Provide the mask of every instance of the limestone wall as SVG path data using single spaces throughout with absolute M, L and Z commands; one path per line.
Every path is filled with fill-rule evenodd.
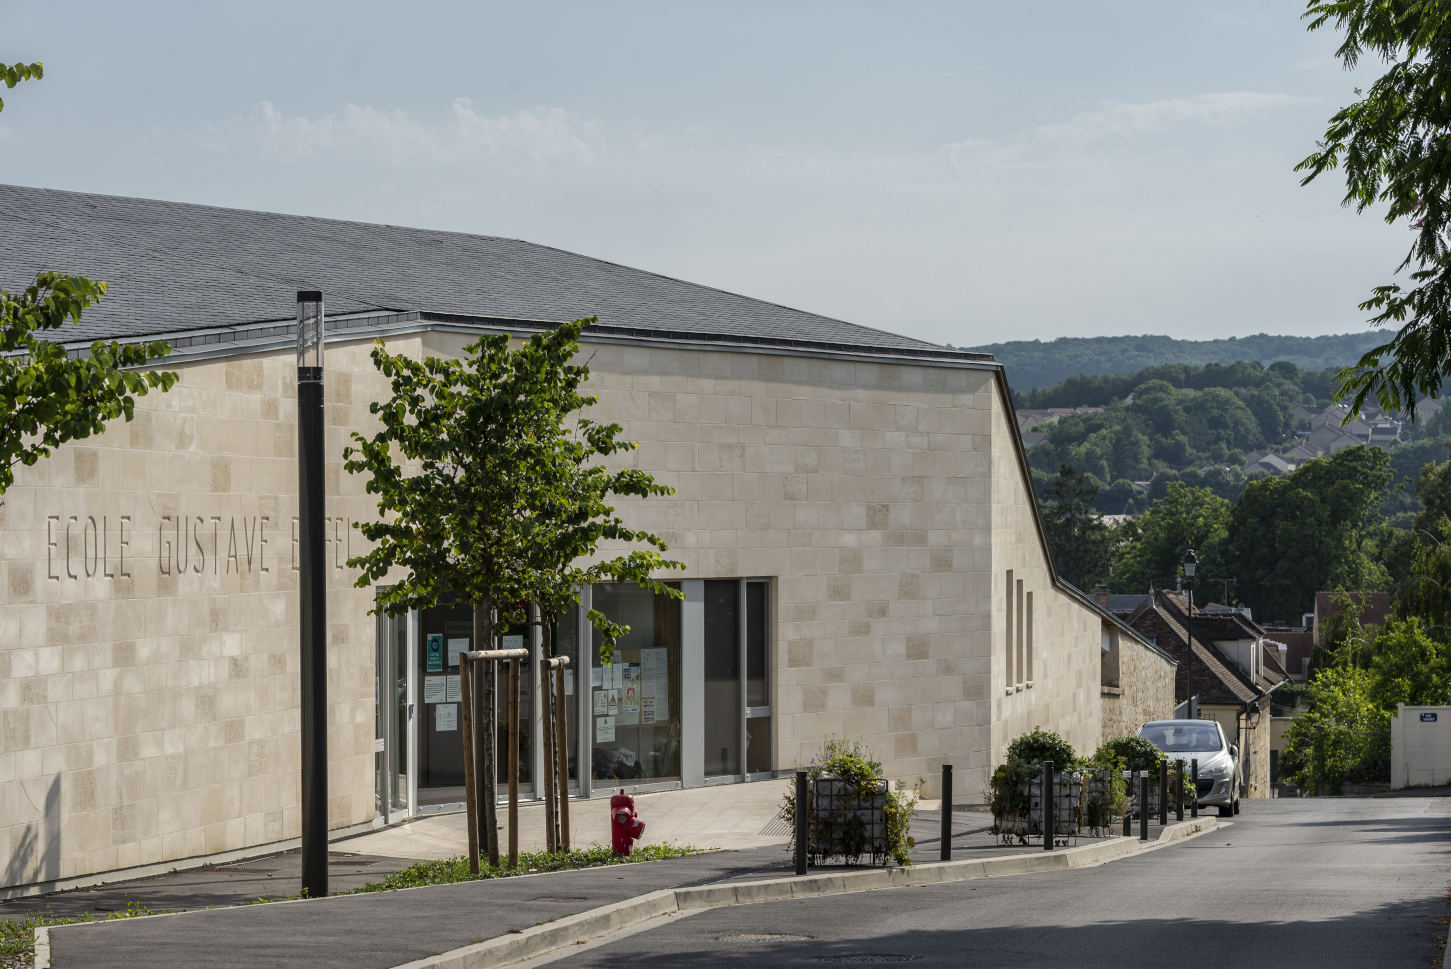
M 622 504 L 631 522 L 661 533 L 691 578 L 772 577 L 774 581 L 773 693 L 775 764 L 779 770 L 806 763 L 832 736 L 863 739 L 895 780 L 927 779 L 929 794 L 936 791 L 942 762 L 979 769 L 987 763 L 991 512 L 989 442 L 994 375 L 990 370 L 830 360 L 801 356 L 592 344 L 586 350 L 599 414 L 622 423 L 625 437 L 641 442 L 630 460 L 677 490 L 675 497 Z M 428 337 L 436 353 L 456 353 L 466 337 L 440 333 Z
M 296 509 L 295 360 L 291 352 L 175 364 L 180 379 L 172 391 L 139 399 L 133 422 L 114 424 L 99 436 L 64 446 L 32 468 L 22 468 L 0 507 L 0 564 L 6 598 L 0 621 L 0 855 L 7 858 L 3 886 L 45 883 L 91 873 L 213 853 L 296 836 L 299 830 L 298 648 L 294 524 Z M 354 589 L 343 561 L 362 546 L 348 525 L 374 507 L 340 469 L 345 428 L 368 426 L 367 404 L 382 385 L 362 343 L 328 348 L 326 395 L 329 589 L 330 824 L 337 828 L 373 818 L 374 619 L 367 615 L 372 593 Z
M 586 346 L 599 418 L 617 421 L 640 446 L 628 459 L 677 489 L 674 497 L 621 504 L 629 522 L 662 533 L 692 578 L 770 577 L 773 581 L 772 685 L 774 764 L 784 770 L 806 761 L 831 737 L 861 738 L 899 781 L 927 778 L 933 796 L 941 763 L 954 763 L 965 799 L 985 787 L 987 770 L 1008 739 L 1040 723 L 1091 749 L 1100 731 L 1098 616 L 1053 588 L 993 369 L 830 359 L 788 354 L 591 342 Z M 298 834 L 298 661 L 293 524 L 297 492 L 293 354 L 277 353 L 178 363 L 178 387 L 139 400 L 136 418 L 22 471 L 0 510 L 0 568 L 7 605 L 0 612 L 0 857 L 9 858 L 2 886 L 32 886 L 99 872 L 244 848 Z M 372 427 L 367 405 L 386 391 L 361 341 L 328 345 L 327 419 L 329 526 L 330 825 L 337 828 L 374 818 L 374 626 L 371 591 L 355 589 L 344 559 L 364 549 L 351 524 L 374 513 L 360 481 L 340 471 L 347 430 Z M 1021 631 L 1031 626 L 1033 672 L 1004 687 L 1010 569 L 1014 617 L 1022 582 Z M 475 337 L 438 330 L 389 341 L 394 351 L 451 355 Z
M 1032 493 L 1016 451 L 1007 406 L 993 388 L 986 388 L 981 405 L 990 415 L 991 497 L 990 596 L 978 604 L 990 622 L 990 684 L 992 736 L 988 760 L 971 766 L 983 768 L 981 788 L 986 788 L 987 772 L 1004 758 L 1007 745 L 1018 736 L 1040 726 L 1064 736 L 1081 753 L 1092 753 L 1101 734 L 1101 616 L 1097 611 L 1054 586 L 1045 549 L 1035 522 Z

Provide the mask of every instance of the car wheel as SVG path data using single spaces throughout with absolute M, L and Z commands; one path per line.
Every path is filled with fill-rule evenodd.
M 1232 813 L 1232 808 L 1226 805 L 1217 805 L 1216 807 L 1219 817 L 1229 817 Z
M 1235 798 L 1232 805 L 1232 814 L 1237 816 L 1240 812 L 1240 798 Z

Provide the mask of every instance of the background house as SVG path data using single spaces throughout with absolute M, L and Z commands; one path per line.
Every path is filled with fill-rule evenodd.
M 1278 649 L 1267 647 L 1265 631 L 1238 610 L 1202 611 L 1196 608 L 1191 617 L 1187 595 L 1181 591 L 1155 591 L 1131 604 L 1122 597 L 1113 597 L 1116 615 L 1178 661 L 1175 695 L 1179 702 L 1198 696 L 1200 717 L 1218 720 L 1229 738 L 1240 747 L 1247 797 L 1270 797 L 1270 693 L 1290 679 L 1282 666 Z

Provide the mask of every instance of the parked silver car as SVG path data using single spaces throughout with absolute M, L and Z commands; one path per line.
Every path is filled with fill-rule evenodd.
M 1187 774 L 1191 759 L 1198 759 L 1198 792 L 1200 807 L 1215 806 L 1221 817 L 1239 813 L 1240 766 L 1238 748 L 1227 741 L 1219 723 L 1212 720 L 1184 720 L 1149 721 L 1139 728 L 1139 735 L 1154 744 L 1172 760 L 1183 758 Z

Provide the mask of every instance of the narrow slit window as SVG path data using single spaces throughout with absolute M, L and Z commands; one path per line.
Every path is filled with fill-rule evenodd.
M 1030 684 L 1034 679 L 1034 645 L 1033 634 L 1034 630 L 1033 593 L 1029 591 L 1026 595 L 1026 679 Z
M 1006 575 L 1005 612 L 1006 616 L 1005 663 L 1005 686 L 1011 690 L 1015 682 L 1014 656 L 1015 644 L 1014 613 L 1014 594 L 1015 587 L 1013 570 L 1007 570 Z
M 1024 674 L 1026 669 L 1025 644 L 1025 632 L 1024 628 L 1025 618 L 1025 596 L 1023 580 L 1019 579 L 1016 582 L 1016 618 L 1017 684 L 1021 684 L 1025 678 Z

